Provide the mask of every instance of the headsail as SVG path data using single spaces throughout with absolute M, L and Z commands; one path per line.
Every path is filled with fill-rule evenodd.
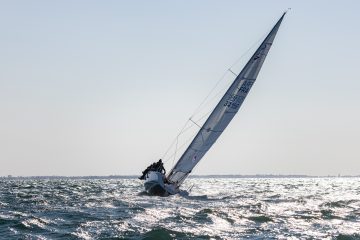
M 193 140 L 173 168 L 167 177 L 168 181 L 180 186 L 187 176 L 215 142 L 230 122 L 237 112 L 255 81 L 270 48 L 281 23 L 286 13 L 284 13 L 258 48 L 240 73 L 236 78 L 201 128 Z

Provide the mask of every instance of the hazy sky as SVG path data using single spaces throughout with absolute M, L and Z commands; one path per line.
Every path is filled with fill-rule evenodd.
M 359 70 L 360 48 L 360 1 L 155 1 L 0 1 L 0 175 L 83 175 L 138 174 L 150 163 L 161 158 L 183 125 L 220 78 L 233 63 L 267 34 L 286 8 L 292 8 L 285 18 L 257 80 L 239 112 L 224 133 L 195 169 L 195 174 L 309 174 L 314 175 L 341 174 L 360 174 L 360 78 Z M 254 48 L 232 68 L 238 73 Z M 166 162 L 167 169 L 171 168 L 174 158 Z M 231 80 L 223 80 L 223 87 Z

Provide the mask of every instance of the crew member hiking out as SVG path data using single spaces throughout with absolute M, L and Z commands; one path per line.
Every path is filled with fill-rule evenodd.
M 156 171 L 161 173 L 165 175 L 166 173 L 166 171 L 163 165 L 163 163 L 161 159 L 157 162 L 152 163 L 150 166 L 149 166 L 142 172 L 142 176 L 139 177 L 140 180 L 144 180 L 149 171 Z
M 160 159 L 157 163 L 157 171 L 165 175 L 166 173 L 166 171 L 163 164 L 162 160 Z

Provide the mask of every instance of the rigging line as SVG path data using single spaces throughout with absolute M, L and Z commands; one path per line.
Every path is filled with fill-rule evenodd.
M 174 153 L 168 157 L 168 159 L 163 162 L 165 162 L 169 161 L 176 153 L 177 151 L 178 151 L 186 145 L 197 133 L 195 134 L 193 134 L 191 138 L 187 139 L 178 149 L 176 146 L 175 152 L 175 153 Z M 196 121 L 198 121 L 202 120 L 204 118 L 209 115 L 212 111 L 211 109 L 210 111 L 205 114 Z M 182 133 L 184 133 L 193 127 L 195 125 L 190 125 L 190 126 L 184 129 L 183 129 Z M 173 166 L 174 164 L 174 159 L 173 161 Z M 178 142 L 177 143 L 178 145 Z
M 198 119 L 196 120 L 199 121 L 203 119 L 210 114 L 213 110 L 211 110 L 205 114 Z M 190 126 L 184 129 L 182 133 L 184 133 L 193 127 L 195 125 L 190 125 Z M 196 124 L 197 126 L 201 128 L 202 127 Z
M 167 154 L 175 143 L 176 141 L 176 147 L 178 143 L 178 138 L 184 133 L 191 129 L 195 125 L 191 125 L 186 128 L 187 123 L 190 121 L 200 128 L 202 127 L 195 122 L 197 122 L 201 120 L 210 115 L 210 113 L 215 109 L 212 109 L 210 110 L 195 121 L 191 119 L 188 120 L 177 136 L 164 155 L 162 159 L 166 159 L 165 158 Z M 176 153 L 176 151 L 180 150 L 189 140 L 188 140 L 179 148 L 175 147 L 175 153 L 174 153 L 171 155 L 165 160 L 163 161 L 165 162 L 169 161 Z M 210 99 L 206 105 L 210 104 L 213 100 L 225 90 L 228 86 L 226 86 L 220 90 L 214 97 Z M 174 159 L 173 161 L 173 166 L 174 164 Z
M 225 72 L 210 91 L 209 93 L 200 104 L 193 113 L 190 118 L 191 118 L 200 110 L 202 106 L 206 101 L 218 85 L 224 80 L 226 75 L 230 72 L 236 76 L 238 76 L 238 74 L 234 73 L 231 69 L 240 62 L 240 60 L 244 58 L 249 52 L 251 50 L 257 46 L 259 42 L 260 42 L 268 35 L 266 34 L 265 34 L 260 38 L 249 48 L 231 65 L 229 69 L 225 71 Z
M 171 155 L 168 159 L 163 162 L 165 162 L 169 161 L 171 157 L 175 154 L 176 154 L 178 142 L 180 135 L 184 133 L 193 127 L 195 125 L 191 125 L 186 128 L 187 125 L 189 121 L 193 122 L 195 124 L 200 128 L 202 127 L 198 125 L 198 124 L 191 119 L 189 119 L 183 127 L 180 132 L 173 141 L 169 148 L 168 149 L 165 154 L 164 154 L 162 159 L 166 159 L 165 158 L 167 154 L 176 142 L 175 153 Z M 211 110 L 196 120 L 199 121 L 201 120 L 210 114 L 213 110 Z
M 224 94 L 224 92 L 227 88 L 228 89 L 229 86 L 226 86 L 224 87 L 220 90 L 209 100 L 208 101 L 203 107 L 204 109 L 205 107 L 205 106 L 209 105 L 212 101 L 216 100 L 216 99 L 220 94 Z M 214 109 L 216 106 L 213 108 L 211 108 L 213 109 L 208 112 L 211 113 Z M 198 121 L 203 118 L 202 116 Z
M 231 65 L 229 69 L 229 70 L 233 68 L 236 64 L 238 64 L 241 59 L 245 57 L 245 54 L 246 56 L 249 52 L 251 50 L 256 47 L 259 43 L 259 42 L 263 41 L 263 40 L 267 35 L 268 34 L 263 34 L 261 38 L 260 38 L 249 48 Z
M 209 97 L 216 88 L 225 78 L 229 71 L 235 75 L 237 75 L 230 69 L 232 68 L 242 59 L 247 55 L 249 51 L 255 47 L 266 35 L 265 33 L 261 38 L 257 41 L 239 57 L 231 66 L 222 76 L 217 82 L 214 87 L 213 87 L 209 93 L 200 104 L 193 113 L 190 118 L 193 118 L 196 113 L 203 107 L 206 105 L 208 105 L 208 103 L 204 105 L 204 104 Z M 184 128 L 185 128 L 189 121 L 190 120 L 187 120 L 180 132 L 175 138 L 170 145 L 163 156 L 162 160 L 163 159 L 164 159 L 177 140 L 179 136 L 183 133 Z M 209 102 L 210 102 L 221 93 L 221 91 L 215 95 Z
M 194 112 L 190 118 L 190 119 L 187 120 L 183 127 L 180 131 L 180 132 L 175 138 L 170 145 L 163 156 L 162 159 L 164 159 L 170 150 L 174 145 L 175 143 L 178 139 L 181 134 L 187 130 L 191 128 L 191 127 L 188 128 L 184 131 L 183 131 L 188 123 L 190 121 L 194 122 L 197 125 L 191 118 L 192 118 L 195 116 L 196 112 L 198 112 L 201 107 L 201 105 L 203 105 L 207 99 L 215 89 L 221 81 L 225 78 L 226 74 L 228 74 L 228 71 L 226 71 L 223 75 L 210 92 L 207 96 L 202 102 L 199 106 Z M 211 101 L 221 93 L 222 92 L 218 92 L 211 100 Z M 199 119 L 199 120 L 203 118 L 204 116 Z M 223 89 L 220 91 L 223 91 L 224 87 Z M 169 159 L 165 161 L 165 162 L 169 160 Z M 206 106 L 208 104 L 207 102 Z
M 190 120 L 188 120 L 181 129 L 179 133 L 172 142 L 166 151 L 162 158 L 163 159 L 164 159 L 177 140 L 179 136 L 183 133 L 183 131 L 186 127 L 189 121 Z M 169 161 L 167 160 L 163 162 Z
M 190 118 L 192 118 L 196 113 L 197 111 L 198 113 L 199 109 L 201 109 L 202 106 L 210 96 L 212 93 L 220 83 L 221 82 L 225 79 L 225 77 L 228 73 L 228 69 L 217 82 L 214 86 L 210 91 L 208 94 L 200 104 L 195 110 L 191 116 Z
M 174 165 L 176 157 L 177 148 L 178 144 L 178 137 L 179 137 L 178 135 L 176 142 L 174 156 L 172 165 Z
M 200 129 L 201 127 L 201 126 L 195 122 L 195 121 L 190 118 L 189 120 L 199 127 Z
M 176 141 L 176 146 L 178 143 L 178 139 L 180 136 L 180 135 L 184 133 L 193 127 L 195 125 L 191 125 L 186 128 L 187 123 L 190 121 L 194 122 L 197 126 L 199 126 L 193 120 L 189 119 L 183 127 L 180 132 L 177 136 L 173 141 L 172 143 L 166 152 L 163 156 L 162 159 L 166 159 L 165 158 L 167 154 L 175 143 Z M 211 110 L 196 120 L 199 121 L 203 119 L 210 114 L 213 110 Z M 163 161 L 166 162 L 170 160 L 171 156 L 175 155 L 173 154 L 166 160 Z M 218 92 L 217 96 L 219 94 Z M 175 150 L 176 151 L 177 147 Z
M 178 146 L 178 150 L 182 149 L 185 145 L 186 146 L 187 143 L 188 145 L 188 141 L 189 142 L 195 137 L 197 133 L 194 134 L 185 141 L 185 143 L 183 143 L 179 148 Z M 173 154 L 169 156 L 169 159 L 173 157 L 175 155 Z
M 237 76 L 239 75 L 235 73 L 230 69 L 232 68 L 227 69 L 232 73 L 233 73 L 236 78 Z

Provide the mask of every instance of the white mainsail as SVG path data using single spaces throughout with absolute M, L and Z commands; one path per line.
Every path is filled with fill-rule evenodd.
M 271 46 L 282 21 L 286 13 L 286 11 L 278 21 L 247 63 L 240 73 L 235 79 L 229 88 L 203 125 L 197 134 L 171 171 L 167 177 L 168 181 L 179 187 L 192 170 L 201 159 L 215 142 L 227 126 L 238 111 L 243 102 L 255 81 Z

